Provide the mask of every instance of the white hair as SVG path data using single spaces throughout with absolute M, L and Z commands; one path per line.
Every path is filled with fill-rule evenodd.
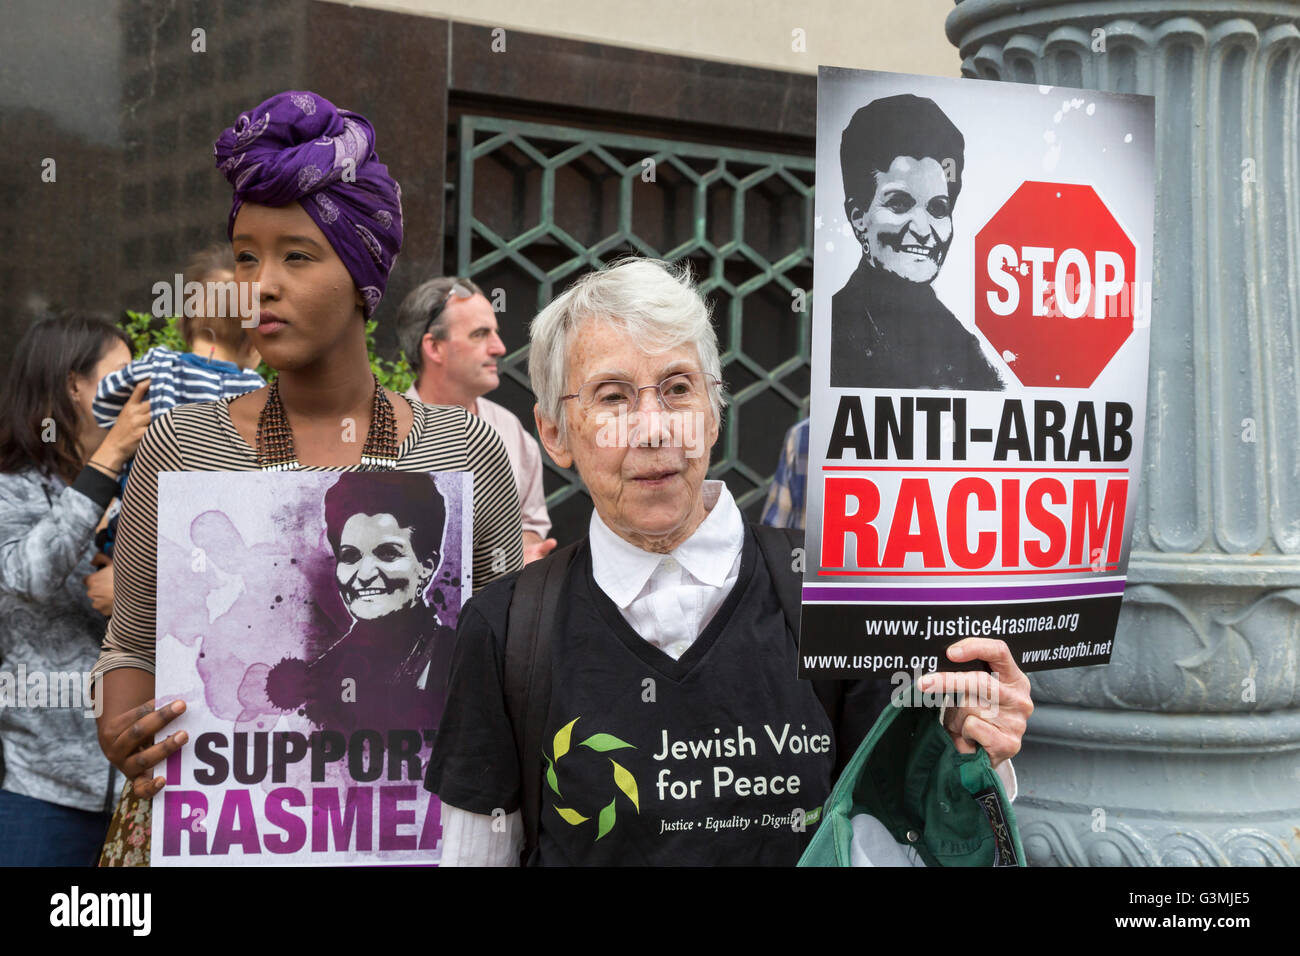
M 655 259 L 627 257 L 582 277 L 536 316 L 530 326 L 529 377 L 543 416 L 558 424 L 564 435 L 565 423 L 561 399 L 567 382 L 569 343 L 573 332 L 588 321 L 606 322 L 625 332 L 646 353 L 655 354 L 694 344 L 702 371 L 722 380 L 717 338 L 708 307 L 694 283 L 688 264 L 674 265 Z M 719 418 L 726 400 L 721 387 L 710 389 L 715 417 Z

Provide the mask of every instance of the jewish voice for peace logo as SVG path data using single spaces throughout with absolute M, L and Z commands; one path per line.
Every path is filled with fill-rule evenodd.
M 556 769 L 561 759 L 570 752 L 574 726 L 580 718 L 576 718 L 557 731 L 553 740 L 553 756 L 546 757 L 548 765 L 546 775 L 547 784 L 557 797 L 564 799 L 559 788 Z M 637 784 L 632 774 L 612 758 L 608 758 L 612 766 L 612 777 L 616 788 L 629 798 L 639 815 L 639 800 Z M 597 733 L 581 741 L 577 745 L 601 753 L 636 747 L 610 734 Z M 616 821 L 617 793 L 598 813 L 596 839 L 601 839 L 613 829 Z M 557 812 L 564 821 L 574 826 L 580 826 L 591 819 L 573 809 L 553 804 Z

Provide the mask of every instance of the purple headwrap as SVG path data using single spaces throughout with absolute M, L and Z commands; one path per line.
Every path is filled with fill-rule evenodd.
M 239 116 L 235 126 L 224 130 L 213 146 L 217 165 L 235 190 L 228 222 L 228 237 L 232 234 L 236 216 L 244 201 L 275 207 L 298 201 L 321 230 L 349 272 L 363 298 L 365 317 L 370 318 L 381 299 L 403 237 L 400 187 L 374 153 L 374 127 L 361 115 L 339 108 L 313 92 L 289 91 L 280 93 Z

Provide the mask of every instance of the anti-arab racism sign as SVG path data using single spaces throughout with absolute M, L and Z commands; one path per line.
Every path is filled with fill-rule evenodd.
M 862 678 L 934 670 L 948 645 L 969 635 L 1004 639 L 1024 671 L 1105 663 L 1110 656 L 1125 580 L 1142 450 L 1148 359 L 1154 191 L 1153 100 L 1144 96 L 823 68 L 819 74 L 809 487 L 800 676 Z
M 439 799 L 422 789 L 423 772 L 442 710 L 457 617 L 470 589 L 472 476 L 467 473 L 345 472 L 167 473 L 159 475 L 156 695 L 160 704 L 183 697 L 188 710 L 174 722 L 190 739 L 166 764 L 166 786 L 154 799 L 151 865 L 362 865 L 438 862 L 441 835 Z

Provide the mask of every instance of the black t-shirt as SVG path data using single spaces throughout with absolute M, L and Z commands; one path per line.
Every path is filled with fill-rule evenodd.
M 796 679 L 796 646 L 751 531 L 747 530 L 738 581 L 704 632 L 679 660 L 672 659 L 637 635 L 592 577 L 590 552 L 584 544 L 574 559 L 553 647 L 551 701 L 545 732 L 539 848 L 530 863 L 542 865 L 794 865 L 814 830 L 836 766 L 835 733 L 809 682 Z M 481 814 L 519 809 L 522 792 L 515 743 L 502 693 L 508 608 L 517 575 L 485 587 L 462 611 L 447 705 L 425 784 L 450 806 Z M 840 731 L 854 747 L 879 712 L 877 693 L 867 702 L 848 696 Z

